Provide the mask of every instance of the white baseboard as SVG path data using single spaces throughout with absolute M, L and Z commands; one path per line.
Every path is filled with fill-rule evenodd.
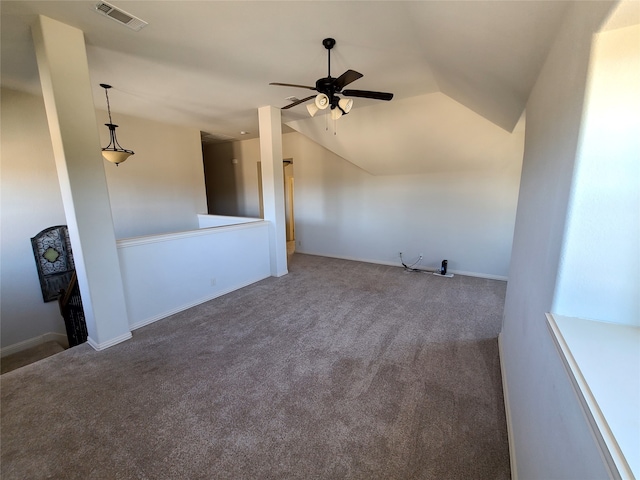
M 97 351 L 100 351 L 130 339 L 132 336 L 131 331 L 121 335 L 110 340 L 105 342 L 99 343 L 95 341 L 89 337 L 87 339 L 87 343 L 93 348 Z
M 321 256 L 331 258 L 375 264 L 398 267 L 403 268 L 399 261 L 394 262 L 375 260 L 346 256 L 318 253 L 309 253 L 296 248 L 296 253 L 315 256 Z M 458 275 L 482 278 L 494 280 L 507 281 L 509 277 L 482 273 L 454 270 L 448 270 L 448 273 L 452 273 Z M 439 271 L 437 267 L 430 268 L 432 269 L 425 268 L 422 270 L 426 273 L 430 273 L 435 271 Z
M 188 303 L 145 319 L 133 323 L 129 326 L 132 331 L 173 315 L 206 302 L 227 294 L 245 287 L 269 277 L 268 275 L 264 277 L 256 278 L 242 284 L 226 289 L 218 291 L 213 294 Z
M 505 405 L 505 412 L 507 427 L 507 431 L 509 447 L 510 462 L 511 476 L 512 480 L 517 480 L 518 477 L 517 472 L 517 467 L 516 456 L 512 426 L 512 420 L 508 394 L 509 390 L 507 384 L 507 379 L 504 361 L 502 342 L 502 332 L 498 336 L 499 355 L 502 381 L 504 403 Z
M 0 357 L 4 357 L 42 344 L 51 341 L 55 341 L 65 348 L 68 348 L 68 340 L 67 335 L 53 332 L 49 332 L 26 340 L 18 343 L 7 346 L 1 349 Z
M 468 276 L 481 278 L 493 280 L 504 281 L 508 281 L 508 277 L 504 276 L 489 274 L 473 272 L 462 271 L 456 270 L 447 270 L 448 272 L 463 276 Z

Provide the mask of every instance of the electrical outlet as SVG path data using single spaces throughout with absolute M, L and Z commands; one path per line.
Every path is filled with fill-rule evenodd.
M 211 286 L 215 286 L 216 284 L 216 278 L 214 277 L 212 277 L 210 281 Z

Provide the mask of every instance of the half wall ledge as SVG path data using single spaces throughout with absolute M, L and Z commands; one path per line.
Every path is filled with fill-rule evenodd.
M 546 318 L 550 332 L 582 407 L 609 467 L 613 478 L 620 479 L 640 478 L 640 327 L 602 322 L 547 313 Z

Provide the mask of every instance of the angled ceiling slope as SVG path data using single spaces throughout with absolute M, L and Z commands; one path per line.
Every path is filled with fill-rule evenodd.
M 29 27 L 39 13 L 81 29 L 85 35 L 97 106 L 102 94 L 98 83 L 110 83 L 121 98 L 114 112 L 164 120 L 231 138 L 238 138 L 241 130 L 257 135 L 257 108 L 264 105 L 285 106 L 286 97 L 300 93 L 268 86 L 269 82 L 285 80 L 302 85 L 326 75 L 325 53 L 319 42 L 330 35 L 338 41 L 331 64 L 336 73 L 351 69 L 366 73 L 357 83 L 357 89 L 394 92 L 394 101 L 440 91 L 508 131 L 516 125 L 539 69 L 554 38 L 568 2 L 559 1 L 531 2 L 488 1 L 340 2 L 340 15 L 325 2 L 127 1 L 113 0 L 112 4 L 149 23 L 137 33 L 95 12 L 95 1 L 2 1 L 0 8 L 2 19 L 1 31 L 2 85 L 21 90 L 40 91 Z M 308 115 L 303 107 L 283 111 L 284 121 L 302 120 Z M 375 102 L 358 98 L 352 113 Z M 283 18 L 287 18 L 286 28 L 281 27 Z
M 484 170 L 504 171 L 521 163 L 524 140 L 524 118 L 512 132 L 508 132 L 440 92 L 400 100 L 379 106 L 368 106 L 348 115 L 358 117 L 353 121 L 312 118 L 288 122 L 289 126 L 331 151 L 373 175 L 399 175 L 453 172 L 476 172 Z

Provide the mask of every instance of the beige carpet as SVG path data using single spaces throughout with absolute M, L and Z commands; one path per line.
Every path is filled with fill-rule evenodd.
M 462 276 L 446 279 L 424 274 L 408 273 L 398 268 L 294 254 L 287 277 L 271 278 L 135 331 L 133 339 L 98 353 L 85 344 L 1 376 L 1 471 L 3 479 L 430 479 L 509 479 L 510 470 L 497 344 L 506 283 Z
M 0 359 L 0 373 L 3 374 L 43 359 L 55 354 L 59 353 L 65 350 L 65 348 L 55 341 L 48 341 L 39 345 L 5 356 Z

